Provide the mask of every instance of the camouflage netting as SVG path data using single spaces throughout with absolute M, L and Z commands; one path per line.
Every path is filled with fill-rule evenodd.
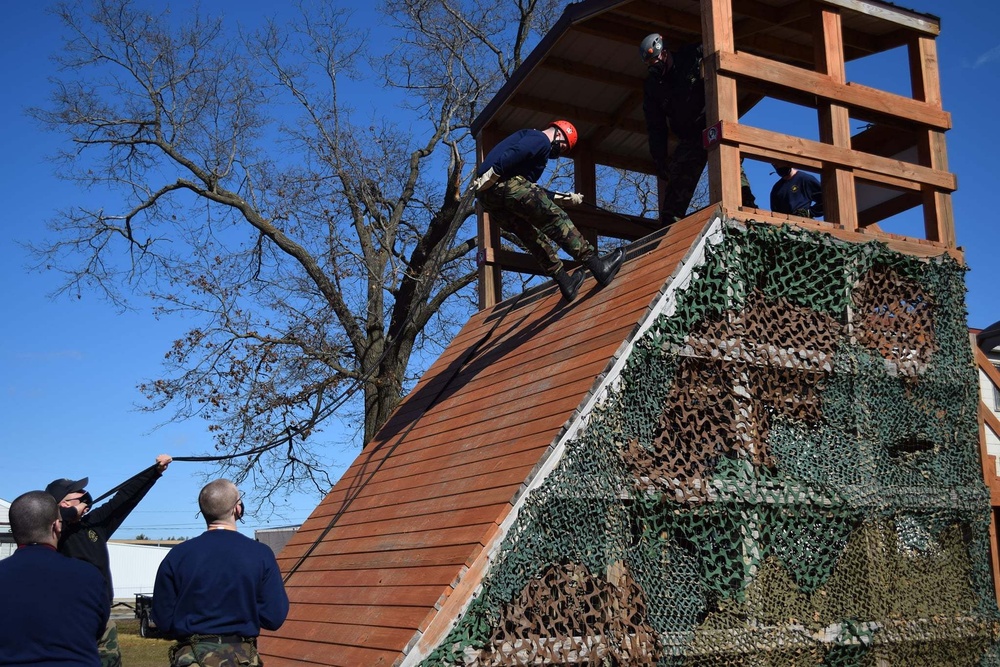
M 849 666 L 1000 665 L 997 640 L 1000 623 L 988 562 L 989 501 L 978 458 L 977 385 L 966 324 L 962 267 L 949 257 L 921 261 L 876 243 L 852 244 L 794 228 L 730 223 L 678 297 L 674 314 L 661 316 L 631 351 L 620 381 L 566 449 L 564 457 L 540 488 L 529 495 L 480 592 L 446 639 L 424 665 L 504 665 L 547 664 L 736 666 L 805 665 Z

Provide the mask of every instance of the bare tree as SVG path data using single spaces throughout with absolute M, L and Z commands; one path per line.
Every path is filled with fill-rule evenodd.
M 96 290 L 121 308 L 131 307 L 136 296 L 152 299 L 158 317 L 181 315 L 196 324 L 167 352 L 163 377 L 143 383 L 149 410 L 166 410 L 170 419 L 205 418 L 219 455 L 238 455 L 222 465 L 240 481 L 251 479 L 260 495 L 296 487 L 328 490 L 326 440 L 319 435 L 327 419 L 361 414 L 363 439 L 370 438 L 398 404 L 410 379 L 413 351 L 443 345 L 468 314 L 475 271 L 471 197 L 465 194 L 473 148 L 468 129 L 473 118 L 552 20 L 561 3 L 549 0 L 502 3 L 390 0 L 383 9 L 391 21 L 373 38 L 353 27 L 351 14 L 322 2 L 306 7 L 286 26 L 272 20 L 255 33 L 236 33 L 220 18 L 148 14 L 129 0 L 82 0 L 56 8 L 70 35 L 60 58 L 64 69 L 49 106 L 31 111 L 37 120 L 69 137 L 59 173 L 102 197 L 100 208 L 68 207 L 51 220 L 52 236 L 34 248 L 40 265 L 64 273 L 64 291 L 79 294 Z M 345 91 L 363 84 L 377 110 L 354 110 Z

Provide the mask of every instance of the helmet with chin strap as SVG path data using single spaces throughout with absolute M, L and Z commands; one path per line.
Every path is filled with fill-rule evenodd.
M 568 147 L 567 148 L 567 152 L 571 151 L 577 143 L 578 134 L 574 125 L 568 121 L 564 120 L 555 120 L 550 123 L 550 127 L 556 127 L 562 132 L 566 139 Z
M 648 65 L 657 60 L 666 47 L 663 37 L 658 33 L 651 33 L 644 38 L 640 45 L 640 54 L 644 63 Z

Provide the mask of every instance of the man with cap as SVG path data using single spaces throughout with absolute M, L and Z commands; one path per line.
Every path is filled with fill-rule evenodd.
M 104 631 L 109 615 L 104 580 L 96 569 L 86 564 L 59 555 L 55 548 L 62 530 L 62 522 L 57 502 L 45 491 L 32 491 L 21 495 L 12 502 L 9 511 L 11 531 L 18 547 L 11 556 L 0 561 L 0 662 L 0 666 L 59 665 L 82 667 L 97 667 L 101 664 L 96 645 Z
M 255 644 L 261 628 L 275 631 L 283 624 L 289 609 L 289 602 L 274 554 L 269 547 L 237 532 L 236 522 L 244 517 L 245 510 L 239 490 L 230 480 L 220 479 L 209 483 L 199 493 L 198 504 L 208 528 L 205 532 L 172 548 L 159 566 L 154 585 L 152 617 L 161 633 L 177 641 L 169 652 L 171 667 L 228 667 L 233 664 L 257 667 L 262 664 Z
M 86 489 L 89 479 L 70 480 L 65 478 L 54 480 L 45 489 L 59 503 L 63 524 L 63 531 L 58 543 L 59 553 L 90 563 L 102 573 L 105 581 L 106 599 L 109 610 L 113 600 L 113 586 L 107 542 L 164 472 L 172 459 L 169 455 L 162 454 L 157 457 L 154 464 L 121 484 L 111 499 L 95 509 L 89 508 L 93 501 Z M 99 646 L 102 667 L 116 667 L 121 664 L 121 655 L 118 643 L 116 623 L 109 620 Z
M 659 201 L 661 224 L 668 225 L 685 216 L 698 183 L 707 163 L 707 152 L 703 145 L 702 134 L 706 127 L 706 94 L 702 68 L 703 48 L 701 44 L 689 44 L 671 53 L 664 38 L 658 33 L 650 33 L 640 43 L 640 54 L 649 71 L 643 87 L 643 109 L 646 121 L 650 154 L 654 162 L 659 183 Z M 741 167 L 742 205 L 756 208 L 756 202 L 746 176 Z M 668 152 L 669 135 L 671 131 L 677 137 L 677 145 L 672 153 Z
M 602 287 L 610 284 L 622 264 L 625 252 L 620 248 L 599 258 L 596 250 L 582 235 L 560 205 L 581 204 L 584 198 L 578 193 L 555 193 L 551 196 L 536 184 L 546 167 L 548 161 L 572 150 L 577 141 L 577 129 L 567 120 L 554 120 L 543 130 L 523 129 L 505 138 L 489 151 L 477 169 L 473 185 L 478 201 L 501 228 L 515 235 L 540 266 L 544 274 L 554 279 L 567 302 L 574 299 L 584 278 L 580 270 L 570 276 L 565 269 L 553 242 L 589 269 Z

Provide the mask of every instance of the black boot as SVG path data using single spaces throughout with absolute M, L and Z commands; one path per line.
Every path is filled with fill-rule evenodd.
M 564 269 L 560 269 L 553 277 L 558 286 L 563 297 L 567 302 L 571 302 L 575 298 L 584 279 L 582 272 L 578 271 L 572 275 L 568 274 Z
M 621 247 L 601 257 L 594 256 L 583 262 L 594 276 L 602 287 L 610 284 L 622 265 L 624 258 L 624 251 Z

